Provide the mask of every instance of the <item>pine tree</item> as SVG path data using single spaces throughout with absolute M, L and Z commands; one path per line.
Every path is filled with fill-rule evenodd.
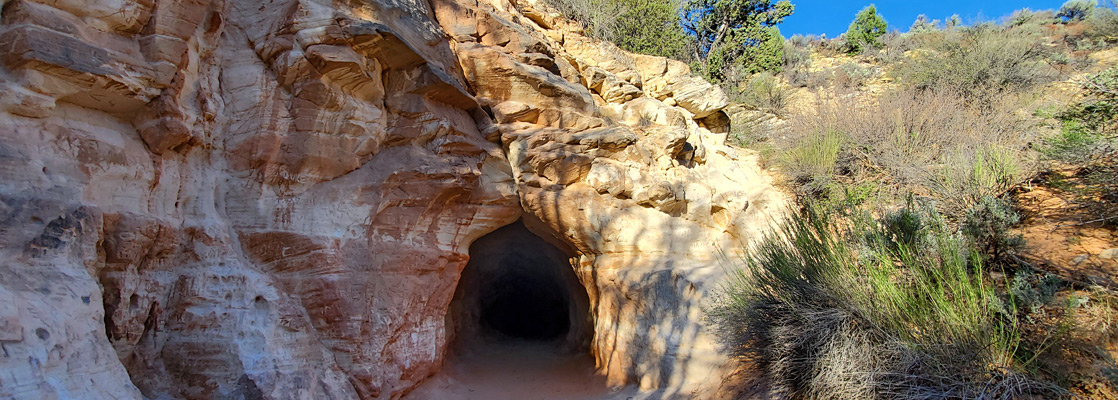
M 845 35 L 846 40 L 849 46 L 852 54 L 860 52 L 865 48 L 880 48 L 884 45 L 881 42 L 880 37 L 886 33 L 887 25 L 886 21 L 878 15 L 874 3 L 870 5 L 858 13 Z
M 776 60 L 780 60 L 782 52 L 782 42 L 777 47 L 775 35 L 779 36 L 772 28 L 793 12 L 794 6 L 787 0 L 774 1 L 770 0 L 689 0 L 684 9 L 684 24 L 687 30 L 692 31 L 696 41 L 693 56 L 705 71 L 707 76 L 716 80 L 723 80 L 727 71 L 736 66 L 748 70 L 754 70 L 755 66 L 748 64 L 760 59 L 767 60 L 776 47 Z M 780 62 L 778 61 L 772 67 L 779 68 Z

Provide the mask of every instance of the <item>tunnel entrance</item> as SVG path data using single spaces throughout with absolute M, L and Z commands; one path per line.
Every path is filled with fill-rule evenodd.
M 549 340 L 560 339 L 568 332 L 570 325 L 570 308 L 569 295 L 556 283 L 542 276 L 516 270 L 532 268 L 533 260 L 517 257 L 515 259 L 502 261 L 510 264 L 511 271 L 499 276 L 495 281 L 488 284 L 489 288 L 481 293 L 480 312 L 481 324 L 501 334 L 516 338 L 532 340 Z
M 521 220 L 497 230 L 476 240 L 469 249 L 470 259 L 463 270 L 447 315 L 446 328 L 452 339 L 442 369 L 405 397 L 405 399 L 459 399 L 516 400 L 528 398 L 542 400 L 583 400 L 607 398 L 611 393 L 603 376 L 596 374 L 595 362 L 589 351 L 593 326 L 590 317 L 589 298 L 572 265 L 576 252 L 566 247 L 560 239 L 538 235 L 533 232 L 547 232 L 547 228 L 529 229 L 541 223 L 526 216 L 527 222 Z
M 574 252 L 535 234 L 525 226 L 524 221 L 517 221 L 476 240 L 470 248 L 470 260 L 462 273 L 448 316 L 448 326 L 453 327 L 454 341 L 452 349 L 478 341 L 496 341 L 515 340 L 553 343 L 572 350 L 582 349 L 588 344 L 591 329 L 588 315 L 589 301 L 585 290 L 575 274 L 571 264 Z

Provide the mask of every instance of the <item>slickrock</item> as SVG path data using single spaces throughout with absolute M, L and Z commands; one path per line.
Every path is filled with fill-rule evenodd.
M 786 201 L 759 169 L 755 154 L 726 146 L 725 95 L 674 60 L 630 54 L 581 34 L 578 27 L 534 0 L 333 1 L 329 0 L 117 0 L 108 2 L 8 0 L 0 24 L 0 280 L 0 398 L 22 399 L 256 398 L 295 399 L 398 398 L 440 369 L 454 332 L 447 327 L 448 309 L 474 240 L 523 218 L 533 232 L 577 251 L 573 267 L 589 297 L 593 332 L 589 348 L 610 385 L 637 384 L 645 388 L 675 387 L 700 398 L 718 382 L 725 360 L 702 327 L 701 308 L 723 271 L 718 261 L 759 236 Z

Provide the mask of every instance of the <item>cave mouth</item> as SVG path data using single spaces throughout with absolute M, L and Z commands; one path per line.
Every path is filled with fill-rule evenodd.
M 478 238 L 469 248 L 469 260 L 462 271 L 446 317 L 446 331 L 449 337 L 448 351 L 440 370 L 406 396 L 410 399 L 518 399 L 565 400 L 606 398 L 611 393 L 604 376 L 598 374 L 594 358 L 589 350 L 593 331 L 589 298 L 586 289 L 576 273 L 577 253 L 539 221 L 527 214 L 523 219 Z
M 514 338 L 530 340 L 554 340 L 564 338 L 570 329 L 569 296 L 560 285 L 540 275 L 516 271 L 531 269 L 530 260 L 516 260 L 509 266 L 513 271 L 501 275 L 491 282 L 484 283 L 480 303 L 480 321 L 484 327 L 503 335 Z
M 448 326 L 453 326 L 455 345 L 483 340 L 491 342 L 512 341 L 545 342 L 572 349 L 584 348 L 589 342 L 590 332 L 588 295 L 572 268 L 572 257 L 576 254 L 556 240 L 547 240 L 528 229 L 522 219 L 477 239 L 470 247 L 470 259 L 463 270 L 448 316 Z

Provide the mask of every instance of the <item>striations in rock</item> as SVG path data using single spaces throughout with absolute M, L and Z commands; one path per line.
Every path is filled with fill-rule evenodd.
M 399 398 L 440 368 L 454 332 L 446 326 L 449 307 L 473 241 L 523 218 L 533 232 L 575 250 L 572 267 L 589 296 L 593 334 L 588 348 L 612 385 L 637 384 L 644 388 L 678 387 L 700 398 L 718 382 L 725 362 L 701 324 L 702 303 L 724 271 L 717 260 L 759 236 L 786 201 L 759 169 L 755 154 L 727 146 L 726 96 L 675 60 L 631 54 L 583 35 L 578 27 L 533 0 L 434 0 L 428 1 L 248 0 L 13 0 L 4 2 L 0 31 L 0 328 L 0 398 L 22 399 L 258 398 L 313 399 Z

